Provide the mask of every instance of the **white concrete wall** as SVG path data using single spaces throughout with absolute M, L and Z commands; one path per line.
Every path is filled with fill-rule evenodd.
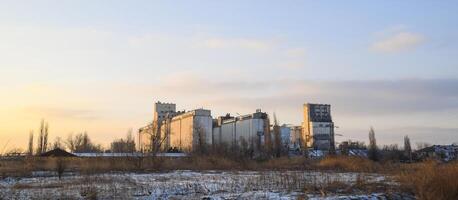
M 291 142 L 291 129 L 290 127 L 286 127 L 282 126 L 281 128 L 280 126 L 280 130 L 281 142 L 283 146 L 289 147 L 289 146 Z
M 194 144 L 197 145 L 197 138 L 200 132 L 203 138 L 204 136 L 205 145 L 211 145 L 212 143 L 212 120 L 211 116 L 203 115 L 196 115 L 198 116 L 194 116 L 194 125 L 193 123 L 194 129 L 194 137 L 196 137 L 194 140 Z
M 236 126 L 234 122 L 230 123 L 225 123 L 220 126 L 222 127 L 217 127 L 213 128 L 213 133 L 214 137 L 215 145 L 221 144 L 230 145 L 234 145 L 234 141 L 237 145 L 241 145 L 243 140 L 249 145 L 257 145 L 259 138 L 258 133 L 262 134 L 261 139 L 261 144 L 265 143 L 264 142 L 264 120 L 255 118 L 256 119 L 249 119 L 237 121 Z
M 170 128 L 170 132 L 169 139 L 171 148 L 177 148 L 183 151 L 191 151 L 199 145 L 200 136 L 202 138 L 203 144 L 208 145 L 212 145 L 212 118 L 209 110 L 202 110 L 198 109 L 200 110 L 191 111 L 175 117 L 171 120 Z
M 293 126 L 295 127 L 291 127 L 290 142 L 290 148 L 292 149 L 296 149 L 300 148 L 300 146 L 302 130 L 301 126 Z

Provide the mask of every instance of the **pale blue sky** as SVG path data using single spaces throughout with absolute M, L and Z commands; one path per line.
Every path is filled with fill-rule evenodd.
M 410 134 L 413 140 L 425 141 L 424 130 L 437 130 L 438 136 L 430 139 L 437 143 L 458 142 L 458 53 L 458 1 L 205 1 L 0 1 L 0 88 L 3 92 L 0 119 L 11 125 L 0 127 L 0 141 L 10 139 L 12 135 L 21 135 L 13 144 L 24 145 L 29 129 L 34 129 L 44 116 L 55 128 L 55 136 L 86 130 L 102 143 L 123 135 L 129 127 L 136 129 L 150 120 L 152 103 L 157 100 L 177 102 L 182 110 L 203 107 L 212 109 L 214 116 L 230 112 L 250 112 L 259 107 L 271 113 L 275 111 L 283 123 L 301 124 L 301 102 L 311 101 L 333 104 L 334 119 L 347 139 L 366 139 L 366 130 L 372 125 L 387 135 L 386 143 L 401 141 L 405 134 Z

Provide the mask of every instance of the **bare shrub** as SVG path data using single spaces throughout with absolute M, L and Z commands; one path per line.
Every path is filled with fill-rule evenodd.
M 284 169 L 293 170 L 310 169 L 312 167 L 312 163 L 309 159 L 302 157 L 290 157 L 292 158 L 286 157 L 282 157 L 278 158 L 271 159 L 261 162 L 255 163 L 259 166 L 256 168 L 263 169 L 280 170 Z
M 360 172 L 375 172 L 380 168 L 379 164 L 373 162 L 373 161 L 363 158 L 358 157 L 342 156 L 330 156 L 323 159 L 318 163 L 318 167 L 322 169 L 333 170 L 349 171 Z
M 420 164 L 415 169 L 406 170 L 401 173 L 397 177 L 403 188 L 407 191 L 412 192 L 420 199 L 426 200 L 439 199 L 447 200 L 458 199 L 458 162 L 442 164 L 438 163 L 434 161 L 429 161 Z
M 60 180 L 63 174 L 64 173 L 67 166 L 66 167 L 66 162 L 64 158 L 56 158 L 55 161 L 55 171 L 57 172 L 59 180 Z
M 79 192 L 82 197 L 87 200 L 97 200 L 98 198 L 98 192 L 96 188 L 92 185 L 85 185 L 81 187 Z
M 99 144 L 94 144 L 91 140 L 89 136 L 86 132 L 82 133 L 81 133 L 74 136 L 72 134 L 68 135 L 68 137 L 66 141 L 67 148 L 72 152 L 77 153 L 94 153 L 103 152 L 103 147 Z
M 131 153 L 135 152 L 135 140 L 133 136 L 132 135 L 132 130 L 130 129 L 127 134 L 126 138 L 125 139 L 123 138 L 117 139 L 112 142 L 110 146 L 111 146 L 111 152 L 118 153 Z

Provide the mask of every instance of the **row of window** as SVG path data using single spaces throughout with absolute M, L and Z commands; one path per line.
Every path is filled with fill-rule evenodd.
M 319 124 L 315 126 L 314 127 L 314 128 L 323 127 L 328 127 L 328 128 L 332 126 L 330 124 L 322 125 L 324 124 Z

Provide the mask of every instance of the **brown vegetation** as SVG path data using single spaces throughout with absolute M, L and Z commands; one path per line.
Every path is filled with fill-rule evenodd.
M 33 171 L 54 171 L 58 176 L 68 172 L 78 172 L 82 174 L 93 174 L 109 172 L 144 172 L 178 170 L 238 170 L 275 171 L 280 172 L 288 170 L 329 170 L 341 172 L 353 172 L 384 173 L 389 177 L 393 177 L 402 186 L 395 189 L 414 194 L 420 199 L 458 199 L 458 162 L 452 163 L 440 163 L 432 161 L 408 164 L 396 163 L 378 163 L 364 158 L 344 156 L 330 156 L 320 160 L 313 160 L 302 157 L 282 157 L 263 160 L 239 159 L 214 154 L 209 156 L 195 155 L 189 157 L 177 158 L 151 157 L 81 158 L 76 157 L 68 158 L 58 158 L 28 157 L 21 159 L 0 160 L 0 177 L 11 176 L 31 176 Z M 387 185 L 372 185 L 365 181 L 365 177 L 360 177 L 354 184 L 348 185 L 333 181 L 327 182 L 323 185 L 309 185 L 304 189 L 308 191 L 321 192 L 338 190 L 342 192 L 358 189 L 362 191 L 377 191 L 393 189 Z M 286 177 L 286 179 L 294 179 L 294 177 Z
M 418 198 L 424 200 L 440 199 L 445 200 L 453 200 L 458 199 L 458 162 L 450 163 L 440 163 L 433 161 L 427 161 L 425 162 L 411 165 L 409 168 L 404 168 L 397 177 L 403 189 L 407 191 L 415 193 Z
M 330 157 L 327 157 L 319 161 L 317 165 L 320 169 L 331 170 L 345 171 L 358 172 L 378 172 L 381 168 L 380 164 L 364 158 L 359 157 L 341 156 L 334 156 Z
M 29 157 L 18 159 L 0 160 L 0 174 L 12 176 L 29 176 L 31 171 L 54 171 L 62 174 L 66 171 L 73 171 L 80 172 L 84 174 L 90 174 L 108 172 L 140 172 L 157 171 L 180 170 L 280 170 L 330 170 L 344 172 L 374 172 L 389 171 L 397 166 L 396 165 L 380 164 L 363 158 L 344 156 L 332 156 L 319 160 L 314 160 L 303 157 L 283 157 L 260 160 L 247 159 L 243 157 L 237 157 L 223 156 L 219 154 L 204 155 L 198 154 L 194 154 L 189 157 L 173 158 L 157 157 L 94 157 L 90 158 L 76 157 L 63 158 L 41 157 Z
M 198 155 L 188 157 L 178 158 L 150 157 L 98 157 L 92 158 L 70 157 L 64 158 L 42 157 L 29 157 L 18 159 L 0 160 L 0 175 L 5 176 L 31 176 L 33 171 L 53 171 L 61 175 L 66 171 L 79 172 L 83 174 L 91 174 L 109 172 L 146 172 L 157 171 L 180 170 L 297 170 L 314 169 L 313 163 L 316 162 L 302 157 L 283 157 L 260 161 L 245 159 L 236 159 L 215 155 L 206 156 Z

